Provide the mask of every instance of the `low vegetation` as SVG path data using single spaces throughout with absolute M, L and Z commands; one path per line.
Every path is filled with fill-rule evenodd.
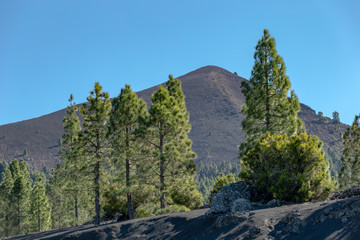
M 323 151 L 321 150 L 322 144 L 317 137 L 313 137 L 303 133 L 291 136 L 285 135 L 272 135 L 267 132 L 255 145 L 255 146 L 244 155 L 242 161 L 243 170 L 239 175 L 241 179 L 253 182 L 261 195 L 266 196 L 270 199 L 274 198 L 280 200 L 301 202 L 326 198 L 334 189 L 334 183 L 331 181 L 328 164 L 325 160 Z

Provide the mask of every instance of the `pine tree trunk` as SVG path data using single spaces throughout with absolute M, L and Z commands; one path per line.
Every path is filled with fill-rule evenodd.
M 269 82 L 268 77 L 269 77 L 267 72 L 266 72 L 265 76 L 266 80 L 265 78 L 266 84 L 266 97 L 265 95 L 266 101 L 266 130 L 269 131 L 270 125 L 270 107 L 269 90 Z M 267 55 L 265 55 L 265 58 L 267 62 Z
M 38 232 L 42 231 L 41 230 L 41 226 L 40 211 L 40 195 L 39 197 L 40 193 L 38 193 L 38 205 L 37 203 L 38 207 L 37 205 L 38 209 Z
M 8 237 L 9 235 L 9 218 L 7 214 L 5 217 L 6 224 L 5 231 L 5 236 Z
M 164 136 L 160 135 L 160 207 L 161 209 L 165 208 L 165 192 L 164 194 L 165 186 L 165 177 L 164 175 L 165 171 L 164 167 L 165 163 L 163 153 L 163 137 Z
M 18 229 L 18 234 L 21 234 L 20 221 L 21 223 L 20 216 L 21 216 L 20 211 L 20 200 L 18 196 L 18 206 L 16 207 L 18 207 L 17 211 L 18 215 L 17 221 Z
M 128 211 L 129 219 L 133 219 L 134 218 L 132 202 L 132 198 L 130 190 L 131 183 L 130 182 L 130 162 L 128 154 L 126 157 L 126 185 L 128 189 L 127 195 Z M 126 131 L 126 148 L 128 152 L 129 150 L 129 138 L 128 133 L 129 135 L 129 130 L 127 126 Z
M 78 226 L 78 198 L 79 197 L 75 196 L 75 215 L 76 221 L 75 225 Z
M 100 225 L 100 186 L 99 182 L 100 178 L 100 161 L 99 156 L 96 157 L 98 158 L 95 167 L 95 210 L 96 214 L 95 219 L 95 224 Z

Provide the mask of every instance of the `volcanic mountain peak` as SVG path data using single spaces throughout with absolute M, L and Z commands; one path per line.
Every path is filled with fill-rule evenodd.
M 238 146 L 244 139 L 244 133 L 241 129 L 241 123 L 244 118 L 241 112 L 241 106 L 246 102 L 241 90 L 241 81 L 246 80 L 218 66 L 205 66 L 179 77 L 182 82 L 182 86 L 186 99 L 187 108 L 190 114 L 190 121 L 192 129 L 189 135 L 193 142 L 193 149 L 198 155 L 195 163 L 203 163 L 225 161 L 238 161 Z M 56 112 L 33 119 L 0 126 L 0 159 L 8 162 L 15 158 L 24 158 L 30 166 L 40 170 L 44 166 L 53 168 L 60 162 L 59 153 L 59 141 L 63 133 L 63 126 L 62 121 L 65 115 L 65 108 Z M 341 133 L 345 131 L 346 125 L 335 126 L 329 118 L 321 122 L 313 109 L 302 104 L 302 109 L 299 115 L 304 121 L 309 133 L 319 136 L 324 142 L 326 149 L 330 149 L 338 157 L 342 151 Z M 152 93 L 157 90 L 159 86 L 155 86 L 137 93 L 150 105 Z

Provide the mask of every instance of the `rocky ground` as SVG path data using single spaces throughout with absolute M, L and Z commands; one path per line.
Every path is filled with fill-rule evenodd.
M 334 193 L 331 199 L 321 202 L 312 202 L 300 204 L 284 204 L 276 199 L 266 204 L 249 202 L 247 198 L 253 193 L 250 187 L 240 182 L 226 187 L 216 195 L 211 208 L 192 211 L 131 220 L 104 224 L 100 226 L 89 225 L 76 228 L 64 229 L 17 237 L 12 239 L 263 239 L 293 239 L 297 240 L 316 239 L 360 239 L 360 188 L 355 188 L 346 192 Z M 242 198 L 236 198 L 237 194 Z

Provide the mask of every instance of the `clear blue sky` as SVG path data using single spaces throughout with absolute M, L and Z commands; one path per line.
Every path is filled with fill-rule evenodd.
M 135 92 L 166 81 L 169 74 L 180 76 L 205 65 L 216 65 L 237 73 L 242 77 L 249 78 L 253 64 L 254 48 L 265 27 L 270 33 L 276 40 L 278 53 L 284 58 L 292 86 L 301 101 L 317 111 L 323 111 L 325 116 L 331 116 L 333 111 L 338 111 L 343 122 L 350 124 L 356 114 L 360 114 L 360 0 L 303 0 L 299 1 L 237 0 L 198 1 L 194 0 L 169 1 L 145 0 L 141 1 L 99 0 L 0 0 L 0 77 L 2 102 L 0 106 L 0 125 L 41 116 L 66 107 L 69 94 L 74 93 L 76 103 L 84 102 L 95 81 L 99 81 L 112 97 L 117 96 L 125 83 L 130 84 Z

